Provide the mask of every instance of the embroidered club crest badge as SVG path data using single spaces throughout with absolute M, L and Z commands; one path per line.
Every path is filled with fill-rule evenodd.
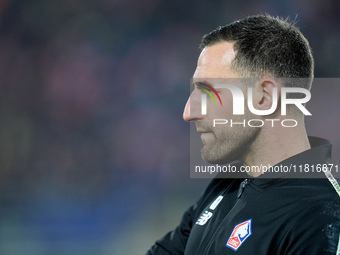
M 251 227 L 252 219 L 250 219 L 248 220 L 243 222 L 235 226 L 225 246 L 230 248 L 236 251 L 243 243 L 252 233 L 251 231 Z

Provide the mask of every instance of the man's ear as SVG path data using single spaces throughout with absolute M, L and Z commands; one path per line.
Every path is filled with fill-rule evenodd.
M 255 109 L 260 110 L 268 110 L 272 108 L 273 104 L 275 104 L 279 102 L 280 87 L 276 81 L 270 78 L 263 78 L 256 83 L 253 89 L 253 105 Z M 275 89 L 276 87 L 276 93 L 275 91 L 274 87 Z

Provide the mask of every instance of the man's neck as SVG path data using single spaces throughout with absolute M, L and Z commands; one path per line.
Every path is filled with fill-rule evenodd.
M 309 149 L 310 149 L 309 141 L 302 121 L 297 127 L 285 127 L 273 128 L 265 130 L 262 130 L 255 142 L 251 145 L 250 152 L 245 157 L 243 161 L 246 165 L 251 166 L 258 166 L 256 167 L 265 166 L 273 166 L 284 160 Z M 248 174 L 254 177 L 258 177 L 262 172 L 250 172 Z

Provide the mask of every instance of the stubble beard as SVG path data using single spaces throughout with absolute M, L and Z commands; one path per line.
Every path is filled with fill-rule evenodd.
M 243 161 L 246 156 L 250 153 L 252 146 L 251 146 L 257 138 L 260 132 L 260 128 L 245 127 L 241 126 L 237 127 L 232 127 L 228 126 L 223 130 L 213 132 L 215 140 L 209 144 L 204 143 L 203 147 L 201 151 L 201 156 L 206 162 L 214 164 L 225 164 L 237 160 Z

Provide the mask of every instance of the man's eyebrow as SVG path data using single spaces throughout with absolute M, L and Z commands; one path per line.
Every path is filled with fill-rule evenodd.
M 199 81 L 193 82 L 193 85 L 200 86 L 208 86 L 206 85 L 211 86 L 213 85 L 211 84 L 205 80 L 203 81 Z

